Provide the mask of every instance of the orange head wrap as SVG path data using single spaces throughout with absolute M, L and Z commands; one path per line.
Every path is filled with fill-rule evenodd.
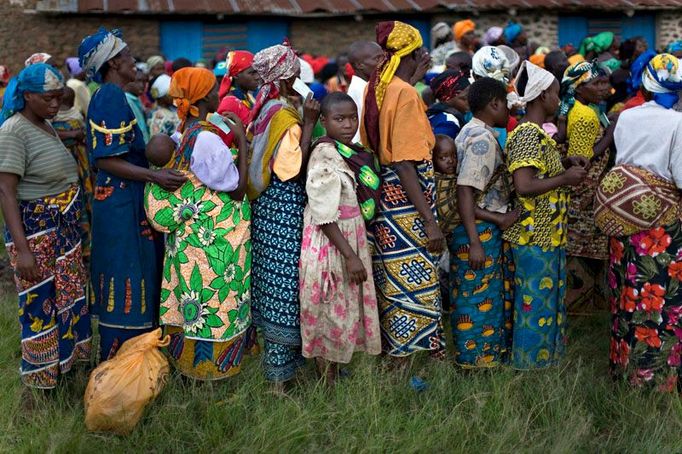
M 198 109 L 194 104 L 208 95 L 216 84 L 216 78 L 212 71 L 205 68 L 191 67 L 187 67 L 179 70 L 173 74 L 169 91 L 169 95 L 174 99 L 174 104 L 177 108 L 178 117 L 182 120 L 181 131 L 183 128 L 188 116 L 198 117 L 199 113 Z
M 457 21 L 453 26 L 453 32 L 457 41 L 460 41 L 462 37 L 466 34 L 470 32 L 475 31 L 476 25 L 473 21 L 466 19 L 468 20 Z
M 539 67 L 544 69 L 545 65 L 545 59 L 546 55 L 544 54 L 535 54 L 531 56 L 530 55 L 529 60 L 530 62 Z

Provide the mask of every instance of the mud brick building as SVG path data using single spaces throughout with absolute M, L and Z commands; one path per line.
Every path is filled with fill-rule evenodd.
M 624 37 L 642 35 L 659 49 L 682 36 L 682 1 L 678 0 L 0 0 L 0 12 L 4 14 L 0 26 L 0 64 L 8 64 L 15 72 L 27 56 L 36 51 L 52 52 L 59 59 L 74 55 L 81 38 L 101 25 L 121 28 L 135 55 L 143 58 L 159 52 L 172 59 L 183 56 L 191 59 L 210 58 L 223 46 L 256 50 L 281 41 L 286 35 L 297 48 L 311 53 L 332 55 L 354 40 L 374 37 L 374 24 L 379 20 L 399 19 L 410 23 L 420 29 L 428 42 L 430 26 L 440 20 L 451 23 L 462 18 L 471 18 L 477 22 L 481 33 L 491 25 L 503 25 L 511 18 L 523 24 L 532 40 L 547 46 L 562 45 L 571 42 L 577 45 L 583 36 L 609 29 Z

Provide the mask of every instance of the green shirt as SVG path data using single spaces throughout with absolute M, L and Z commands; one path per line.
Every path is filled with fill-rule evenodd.
M 0 128 L 0 172 L 15 174 L 20 177 L 17 189 L 17 199 L 22 200 L 32 200 L 64 192 L 73 184 L 78 182 L 77 164 L 71 154 L 56 135 L 51 134 L 33 124 L 21 114 L 17 113 L 7 120 Z

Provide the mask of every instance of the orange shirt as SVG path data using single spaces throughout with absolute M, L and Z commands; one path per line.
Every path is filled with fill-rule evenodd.
M 426 108 L 417 90 L 406 82 L 395 76 L 387 87 L 383 104 L 379 115 L 380 145 L 378 152 L 380 162 L 383 166 L 402 161 L 420 161 L 431 160 L 433 148 L 435 144 L 435 138 L 426 114 Z M 363 145 L 368 143 L 363 120 L 361 130 Z

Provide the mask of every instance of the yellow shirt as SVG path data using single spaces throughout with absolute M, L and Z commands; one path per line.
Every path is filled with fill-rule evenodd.
M 568 147 L 567 156 L 582 156 L 590 159 L 594 156 L 593 148 L 600 134 L 600 122 L 596 111 L 592 107 L 587 106 L 576 100 L 574 107 L 570 111 L 568 115 L 567 133 Z

